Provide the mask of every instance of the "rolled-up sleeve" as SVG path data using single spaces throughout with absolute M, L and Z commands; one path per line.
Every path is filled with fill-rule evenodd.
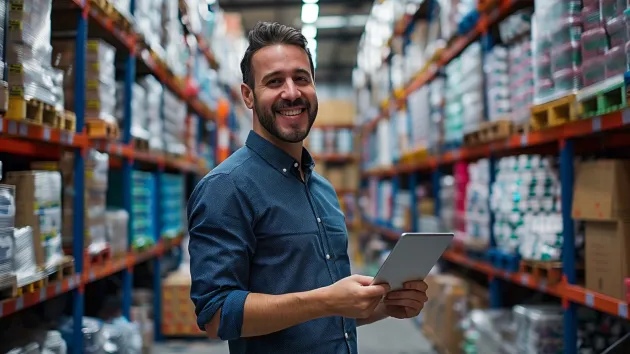
M 205 325 L 210 322 L 217 310 L 222 309 L 218 335 L 223 340 L 240 338 L 243 319 L 244 304 L 248 293 L 250 261 L 255 249 L 255 237 L 253 231 L 255 212 L 253 207 L 238 189 L 229 174 L 208 175 L 197 185 L 188 202 L 188 226 L 190 238 L 189 246 L 191 275 L 192 279 L 191 298 L 194 304 L 199 328 L 205 331 Z

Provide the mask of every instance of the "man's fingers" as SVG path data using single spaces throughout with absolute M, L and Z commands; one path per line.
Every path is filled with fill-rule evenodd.
M 362 294 L 367 297 L 381 297 L 386 294 L 389 290 L 390 289 L 388 285 L 386 284 L 380 284 L 378 285 L 374 285 L 364 286 L 362 290 Z
M 382 302 L 387 306 L 394 306 L 405 307 L 415 310 L 413 311 L 417 311 L 423 308 L 424 304 L 423 302 L 417 300 L 411 299 L 397 299 L 389 300 L 391 299 L 386 299 Z
M 426 292 L 428 288 L 428 285 L 423 281 L 409 281 L 404 284 L 404 288 L 406 289 L 422 291 L 422 292 Z
M 419 301 L 424 302 L 428 301 L 428 298 L 425 292 L 414 290 L 398 290 L 387 293 L 386 300 L 407 299 L 411 299 Z

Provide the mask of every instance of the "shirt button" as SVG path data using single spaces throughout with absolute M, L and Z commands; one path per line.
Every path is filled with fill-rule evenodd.
M 286 173 L 287 171 L 287 169 L 285 168 L 283 168 L 283 172 Z
M 348 339 L 349 338 L 349 334 L 346 332 L 345 334 L 345 338 Z
M 300 165 L 297 163 L 298 162 L 294 163 L 294 167 L 296 167 L 296 168 Z
M 327 255 L 325 256 L 328 261 L 330 259 L 330 255 L 329 254 L 325 254 Z
M 318 216 L 317 221 L 319 223 L 321 223 L 321 220 Z

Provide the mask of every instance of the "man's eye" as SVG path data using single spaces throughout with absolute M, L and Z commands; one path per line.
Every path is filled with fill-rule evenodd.
M 277 84 L 281 83 L 281 80 L 277 79 L 273 79 L 268 82 L 270 84 Z

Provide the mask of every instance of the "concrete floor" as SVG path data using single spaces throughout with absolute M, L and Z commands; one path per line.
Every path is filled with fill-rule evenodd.
M 403 320 L 387 319 L 368 326 L 359 327 L 358 331 L 359 343 L 359 354 L 434 354 L 431 344 L 423 337 L 421 332 L 416 324 L 411 320 Z M 219 342 L 217 343 L 201 341 L 170 341 L 163 344 L 157 345 L 152 353 L 157 354 L 174 354 L 178 353 L 195 354 L 229 354 L 226 343 Z

